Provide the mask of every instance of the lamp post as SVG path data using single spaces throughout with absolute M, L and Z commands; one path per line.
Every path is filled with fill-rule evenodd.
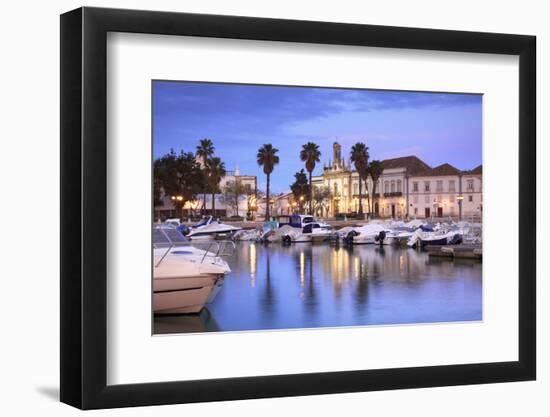
M 171 199 L 176 206 L 177 208 L 177 203 L 175 202 L 179 202 L 181 205 L 181 203 L 183 200 L 183 196 L 179 195 L 177 196 L 171 196 Z M 180 206 L 180 220 L 183 215 L 183 208 L 184 207 Z
M 459 206 L 459 221 L 463 220 L 462 219 L 462 201 L 464 200 L 464 196 L 461 195 L 457 197 L 457 201 Z

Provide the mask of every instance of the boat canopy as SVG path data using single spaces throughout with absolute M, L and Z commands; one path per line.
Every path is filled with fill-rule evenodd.
M 176 229 L 164 228 L 158 227 L 154 227 L 152 234 L 153 242 L 153 246 L 157 248 L 168 247 L 183 243 L 187 243 L 189 241 Z

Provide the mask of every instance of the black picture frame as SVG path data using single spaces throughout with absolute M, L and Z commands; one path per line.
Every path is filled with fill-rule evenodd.
M 61 15 L 61 187 L 61 401 L 79 408 L 86 409 L 307 395 L 532 380 L 536 378 L 536 133 L 536 38 L 531 36 L 319 22 L 95 8 L 84 7 Z M 106 297 L 107 179 L 106 42 L 108 32 L 120 32 L 328 44 L 517 55 L 519 62 L 519 361 L 300 374 L 120 385 L 107 386 L 107 326 Z

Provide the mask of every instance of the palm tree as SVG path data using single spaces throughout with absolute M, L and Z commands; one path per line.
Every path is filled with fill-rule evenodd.
M 215 148 L 212 141 L 206 138 L 201 140 L 200 140 L 199 144 L 196 149 L 196 156 L 202 159 L 203 169 L 207 169 L 207 164 L 208 158 L 210 158 L 214 153 Z M 206 186 L 203 193 L 203 204 L 202 209 L 204 213 L 206 203 Z
M 374 197 L 376 193 L 376 187 L 378 183 L 379 179 L 383 172 L 383 166 L 380 160 L 372 160 L 369 165 L 369 172 L 373 182 L 373 197 L 374 198 L 378 199 L 378 197 Z
M 274 148 L 271 144 L 265 144 L 258 149 L 257 156 L 257 162 L 259 166 L 263 166 L 263 172 L 267 175 L 266 196 L 266 210 L 265 219 L 269 221 L 270 203 L 270 175 L 273 171 L 275 165 L 279 164 L 279 156 L 277 155 L 278 149 Z
M 216 191 L 222 178 L 226 175 L 225 165 L 223 161 L 218 157 L 212 157 L 207 160 L 206 170 L 207 174 L 207 179 L 210 189 L 212 196 L 212 209 L 211 211 L 213 216 L 215 216 L 215 197 Z
M 321 153 L 319 149 L 318 145 L 312 142 L 309 142 L 303 145 L 300 153 L 300 157 L 301 161 L 305 162 L 305 167 L 308 172 L 309 176 L 309 214 L 312 214 L 313 210 L 312 209 L 312 190 L 312 171 L 314 170 L 316 162 L 320 162 Z
M 359 176 L 359 214 L 362 215 L 363 214 L 362 201 L 362 182 L 367 178 L 368 158 L 369 158 L 368 147 L 364 143 L 360 142 L 352 146 L 350 154 L 350 159 L 354 164 Z

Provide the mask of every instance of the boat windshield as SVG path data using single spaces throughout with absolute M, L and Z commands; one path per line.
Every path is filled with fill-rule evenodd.
M 152 237 L 153 235 L 153 245 L 157 248 L 168 247 L 189 242 L 177 229 L 163 228 L 159 228 L 157 227 L 153 229 Z
M 200 222 L 192 226 L 190 226 L 194 228 L 206 225 L 210 223 L 212 219 L 212 216 L 204 216 L 200 221 Z

